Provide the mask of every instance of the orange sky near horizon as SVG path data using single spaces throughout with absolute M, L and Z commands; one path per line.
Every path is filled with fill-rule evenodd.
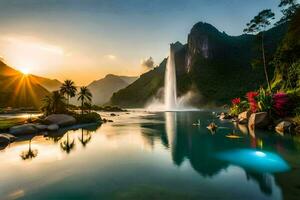
M 110 54 L 88 55 L 81 51 L 72 50 L 71 51 L 63 45 L 51 44 L 35 37 L 22 36 L 18 35 L 8 35 L 0 37 L 0 50 L 2 54 L 1 56 L 8 65 L 22 72 L 26 71 L 28 73 L 62 81 L 66 79 L 73 79 L 77 85 L 86 85 L 95 80 L 102 78 L 108 74 L 124 75 L 131 76 L 138 76 L 146 70 L 142 67 L 141 67 L 139 62 L 123 62 L 123 58 L 114 54 Z M 131 63 L 131 67 L 127 65 Z

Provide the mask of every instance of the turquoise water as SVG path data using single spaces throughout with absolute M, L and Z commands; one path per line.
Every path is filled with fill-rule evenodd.
M 109 113 L 101 113 L 107 118 L 114 120 L 114 122 L 78 130 L 62 131 L 46 136 L 42 135 L 33 137 L 23 138 L 0 152 L 0 199 L 157 199 L 288 199 L 297 198 L 300 193 L 299 173 L 300 147 L 298 138 L 292 137 L 283 137 L 271 132 L 248 132 L 247 127 L 237 126 L 230 122 L 217 120 L 211 111 L 186 112 L 149 113 L 141 111 L 126 113 L 121 113 L 112 118 Z M 213 120 L 220 128 L 214 133 L 209 132 L 205 127 Z M 233 139 L 225 136 L 233 132 L 240 137 Z M 200 119 L 200 126 L 191 125 Z

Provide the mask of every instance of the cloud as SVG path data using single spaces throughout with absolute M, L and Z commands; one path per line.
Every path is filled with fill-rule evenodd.
M 107 58 L 111 60 L 115 60 L 117 57 L 115 55 L 111 54 L 108 54 L 103 57 Z
M 8 43 L 17 48 L 19 48 L 37 51 L 41 51 L 62 56 L 64 55 L 64 49 L 59 46 L 54 45 L 46 43 L 42 41 L 37 40 L 36 38 L 20 36 L 4 36 L 6 37 L 2 37 L 1 40 Z
M 152 57 L 147 58 L 149 59 L 145 59 L 141 60 L 141 66 L 145 68 L 150 69 L 154 68 L 154 61 Z

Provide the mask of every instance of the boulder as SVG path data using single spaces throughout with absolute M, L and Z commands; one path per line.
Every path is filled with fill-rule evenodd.
M 56 124 L 61 127 L 66 126 L 74 125 L 76 123 L 76 119 L 73 117 L 69 115 L 63 114 L 52 114 L 45 118 L 45 122 L 46 121 L 50 124 Z
M 9 140 L 9 142 L 12 142 L 16 140 L 16 137 L 13 135 L 6 133 L 2 133 L 1 135 L 0 133 L 0 137 L 5 138 Z
M 13 135 L 17 135 L 17 136 L 19 135 L 34 134 L 38 132 L 38 130 L 36 129 L 34 124 L 24 124 L 22 125 L 14 126 L 9 129 L 9 133 Z
M 114 113 L 109 114 L 112 116 L 116 116 L 116 114 Z
M 267 112 L 259 112 L 257 113 L 252 113 L 249 118 L 248 123 L 248 125 L 249 129 L 254 130 L 256 128 L 266 128 L 268 126 L 269 122 L 269 116 Z
M 9 144 L 10 142 L 9 138 L 6 137 L 1 134 L 0 135 L 0 144 L 1 146 L 5 146 Z
M 251 114 L 251 112 L 249 111 L 245 111 L 241 113 L 238 115 L 238 122 L 241 124 L 247 124 L 249 118 Z
M 34 125 L 36 129 L 40 131 L 44 131 L 47 130 L 48 126 L 46 125 L 38 124 L 36 124 Z
M 57 131 L 59 128 L 60 127 L 56 124 L 52 124 L 48 126 L 47 129 L 47 130 L 52 131 Z
M 285 132 L 290 132 L 292 125 L 292 123 L 288 121 L 282 121 L 276 125 L 275 130 L 277 133 L 282 134 L 287 133 Z

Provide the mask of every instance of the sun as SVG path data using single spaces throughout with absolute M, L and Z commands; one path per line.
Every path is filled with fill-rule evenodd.
M 19 70 L 23 73 L 21 74 L 28 75 L 30 72 L 28 68 L 27 68 L 23 68 Z

